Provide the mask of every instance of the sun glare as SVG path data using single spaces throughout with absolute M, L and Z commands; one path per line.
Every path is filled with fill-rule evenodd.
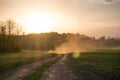
M 28 29 L 26 29 L 28 33 L 31 32 L 36 33 L 47 32 L 51 30 L 49 29 L 57 23 L 55 17 L 52 17 L 50 14 L 49 12 L 49 14 L 45 13 L 41 13 L 37 14 L 33 13 L 33 14 L 28 15 L 24 21 L 24 26 Z

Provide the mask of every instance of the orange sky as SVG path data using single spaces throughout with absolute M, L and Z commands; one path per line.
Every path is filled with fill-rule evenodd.
M 53 31 L 63 33 L 63 32 L 67 32 L 80 33 L 92 36 L 100 36 L 104 35 L 111 36 L 116 36 L 120 34 L 120 11 L 120 1 L 118 0 L 110 0 L 110 2 L 106 0 L 0 0 L 0 21 L 2 21 L 6 20 L 10 18 L 14 19 L 14 20 L 25 27 L 27 33 L 36 32 L 36 33 L 41 32 Z

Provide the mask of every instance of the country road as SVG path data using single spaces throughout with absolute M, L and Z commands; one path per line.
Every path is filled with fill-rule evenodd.
M 24 77 L 30 74 L 35 71 L 36 68 L 40 66 L 44 63 L 48 62 L 57 58 L 61 56 L 59 54 L 57 57 L 51 58 L 41 61 L 40 61 L 33 63 L 22 66 L 14 70 L 11 70 L 7 72 L 7 73 L 0 76 L 0 80 L 23 80 Z
M 83 79 L 78 79 L 76 75 L 74 74 L 73 69 L 70 65 L 68 65 L 66 56 L 68 55 L 64 55 L 59 61 L 54 64 L 48 69 L 44 72 L 42 78 L 39 80 L 81 80 Z M 59 57 L 61 56 L 58 56 L 58 57 L 50 58 L 43 61 L 39 61 L 34 63 L 28 64 L 20 67 L 9 73 L 8 71 L 8 74 L 3 74 L 5 75 L 0 76 L 0 80 L 23 80 L 25 76 L 26 76 L 34 72 L 36 68 L 41 66 L 42 64 L 51 61 L 49 60 L 53 60 Z
M 41 80 L 79 80 L 75 74 L 74 75 L 73 70 L 68 64 L 67 66 L 66 59 L 67 55 L 64 55 L 66 56 L 62 56 L 64 57 L 55 64 L 47 70 L 45 71 Z

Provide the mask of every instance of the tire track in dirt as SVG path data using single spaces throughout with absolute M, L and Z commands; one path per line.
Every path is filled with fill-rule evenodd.
M 57 57 L 51 58 L 41 61 L 36 62 L 22 66 L 18 68 L 13 71 L 10 71 L 6 74 L 2 74 L 4 75 L 0 76 L 0 80 L 23 80 L 24 77 L 28 75 L 29 75 L 34 72 L 36 68 L 40 66 L 44 63 L 48 62 L 57 58 L 61 56 L 59 54 Z
M 47 70 L 44 72 L 43 77 L 39 80 L 79 80 L 74 73 L 71 67 L 67 65 L 66 60 L 67 55 L 64 55 L 66 56 L 62 56 L 64 57 L 55 64 Z

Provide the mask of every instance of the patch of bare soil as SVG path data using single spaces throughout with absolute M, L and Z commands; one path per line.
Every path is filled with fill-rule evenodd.
M 72 67 L 67 64 L 66 57 L 67 55 L 64 56 L 64 57 L 51 67 L 47 70 L 45 71 L 42 78 L 40 79 L 43 80 L 81 80 L 83 79 L 78 79 L 76 75 L 74 73 Z

